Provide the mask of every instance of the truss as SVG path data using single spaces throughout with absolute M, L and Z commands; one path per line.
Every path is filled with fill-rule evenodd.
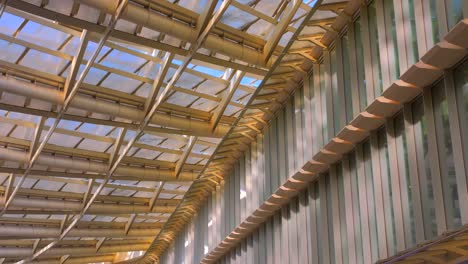
M 196 211 L 206 195 L 216 188 L 240 154 L 262 129 L 297 85 L 313 63 L 319 63 L 321 52 L 333 43 L 327 37 L 341 29 L 333 23 L 338 16 L 346 16 L 346 2 L 322 1 L 252 1 L 248 6 L 235 0 L 211 1 L 200 7 L 198 1 L 134 0 L 125 1 L 111 0 L 25 1 L 1 1 L 0 37 L 0 175 L 2 202 L 0 221 L 0 263 L 59 263 L 118 262 L 144 253 L 143 262 L 156 260 L 178 232 Z

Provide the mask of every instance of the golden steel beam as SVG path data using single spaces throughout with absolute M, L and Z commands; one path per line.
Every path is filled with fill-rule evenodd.
M 123 19 L 127 20 L 136 24 L 144 26 L 156 31 L 175 37 L 183 41 L 186 41 L 200 47 L 202 47 L 196 43 L 199 39 L 197 30 L 174 20 L 132 3 L 130 3 L 124 10 L 123 15 Z M 207 34 L 202 44 L 204 48 L 214 52 L 224 54 L 230 57 L 238 59 L 254 65 L 268 66 L 268 62 L 262 60 L 262 54 L 255 50 L 214 35 L 209 35 Z M 98 9 L 104 12 L 112 14 L 114 13 L 117 7 L 117 2 L 112 0 L 80 0 L 80 2 Z
M 66 81 L 64 87 L 65 97 L 69 96 L 70 91 L 71 87 L 73 87 L 77 77 L 80 66 L 83 60 L 83 57 L 87 47 L 88 41 L 88 34 L 87 30 L 84 30 L 83 33 L 80 38 L 80 42 L 77 50 L 75 55 L 72 60 L 70 67 L 70 70 L 66 79 Z
M 102 38 L 99 43 L 97 48 L 93 54 L 82 72 L 67 96 L 64 99 L 63 107 L 59 112 L 57 117 L 47 133 L 45 137 L 32 156 L 27 165 L 25 172 L 21 177 L 17 185 L 4 205 L 2 211 L 0 212 L 0 216 L 6 213 L 6 211 L 14 198 L 15 194 L 24 182 L 32 169 L 32 168 L 47 142 L 51 137 L 56 127 L 57 127 L 63 116 L 70 106 L 70 103 L 76 95 L 81 84 L 84 80 L 87 74 L 90 70 L 92 65 L 96 59 L 110 34 L 110 33 L 116 25 L 117 21 L 120 16 L 122 11 L 126 4 L 126 2 L 122 2 L 119 6 L 115 15 L 111 19 L 107 28 Z M 83 35 L 87 35 L 87 31 L 83 31 Z M 24 262 L 21 261 L 17 264 Z
M 52 135 L 56 127 L 57 127 L 63 116 L 70 106 L 70 102 L 73 100 L 86 76 L 89 72 L 93 64 L 117 23 L 118 20 L 122 14 L 123 9 L 126 7 L 128 0 L 125 0 L 118 3 L 115 10 L 103 35 L 98 44 L 96 49 L 72 88 L 69 93 L 64 99 L 63 106 L 53 124 L 50 128 L 45 137 L 32 157 L 29 162 L 25 172 L 17 185 L 13 191 L 11 197 L 6 202 L 0 215 L 3 215 L 13 201 L 14 196 L 26 179 L 43 149 Z M 17 262 L 16 264 L 22 264 L 34 259 L 41 255 L 58 243 L 64 236 L 60 236 L 59 240 L 52 242 L 32 255 L 32 256 Z M 63 231 L 65 235 L 71 230 L 68 228 Z M 76 218 L 76 221 L 71 222 L 75 224 L 82 216 L 81 214 L 80 217 Z M 86 34 L 87 30 L 82 33 Z M 92 199 L 98 194 L 96 193 Z M 86 205 L 84 209 L 88 209 Z
M 264 48 L 263 55 L 263 59 L 266 63 L 269 60 L 278 44 L 280 40 L 284 34 L 294 16 L 301 5 L 303 0 L 293 0 L 288 7 L 283 13 L 283 15 L 279 23 L 276 25 L 271 37 L 266 44 Z
M 154 81 L 153 82 L 152 87 L 150 93 L 145 102 L 144 109 L 146 113 L 151 107 L 155 101 L 157 96 L 158 96 L 160 89 L 163 83 L 172 61 L 174 57 L 174 54 L 170 53 L 166 53 L 160 66 L 160 68 Z
M 90 32 L 90 39 L 97 40 L 101 37 L 101 33 L 105 31 L 105 27 L 100 25 L 66 15 L 31 4 L 24 1 L 17 0 L 8 2 L 7 11 L 24 18 L 59 30 L 76 36 L 77 32 L 71 28 L 77 28 L 81 30 L 86 29 Z M 188 51 L 174 46 L 121 31 L 112 31 L 111 36 L 124 42 L 131 42 L 146 47 L 156 48 L 160 50 L 170 52 L 182 56 L 188 55 Z M 198 63 L 209 64 L 211 67 L 219 65 L 247 72 L 257 76 L 263 76 L 267 73 L 266 69 L 253 67 L 203 54 L 198 53 L 193 56 Z M 60 23 L 54 23 L 51 21 L 57 21 Z M 67 25 L 69 27 L 61 26 L 63 25 Z
M 178 133 L 209 137 L 222 137 L 228 130 L 228 126 L 219 126 L 216 131 L 211 131 L 209 124 L 203 121 L 196 120 L 159 113 L 155 113 L 151 118 L 151 122 L 164 127 L 176 128 L 182 131 Z M 117 104 L 109 101 L 99 100 L 86 96 L 80 95 L 76 95 L 73 101 L 70 102 L 70 106 L 77 108 L 99 113 L 106 114 L 132 120 L 142 120 L 144 116 L 144 112 L 136 108 Z M 13 78 L 0 76 L 0 90 L 13 93 L 60 105 L 64 106 L 63 98 L 64 94 L 63 92 L 24 82 Z M 146 126 L 146 132 L 153 130 L 164 130 L 164 128 Z M 52 117 L 58 119 L 60 112 Z M 177 130 L 171 129 L 171 133 L 177 133 Z M 129 127 L 123 124 L 114 126 Z M 35 112 L 40 113 L 40 109 Z M 51 115 L 48 110 L 47 115 Z M 133 129 L 138 129 L 134 125 Z M 66 116 L 63 112 L 62 117 Z M 105 120 L 99 122 L 105 123 Z M 35 114 L 38 115 L 44 115 L 46 114 Z
M 217 127 L 220 120 L 224 112 L 232 98 L 240 83 L 245 75 L 245 73 L 240 71 L 236 71 L 229 84 L 227 91 L 226 90 L 224 94 L 222 100 L 215 110 L 212 117 L 210 122 L 211 124 L 211 129 L 214 131 Z

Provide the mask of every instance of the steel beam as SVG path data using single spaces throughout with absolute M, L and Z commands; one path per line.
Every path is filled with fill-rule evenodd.
M 63 116 L 70 106 L 70 102 L 73 100 L 86 76 L 91 69 L 93 64 L 111 33 L 117 23 L 117 21 L 122 13 L 123 8 L 124 8 L 128 2 L 124 1 L 120 3 L 116 9 L 116 13 L 112 17 L 107 28 L 98 44 L 97 48 L 81 73 L 78 79 L 74 84 L 68 95 L 64 98 L 63 105 L 59 112 L 57 117 L 42 141 L 35 151 L 33 153 L 27 164 L 25 172 L 21 177 L 18 183 L 12 192 L 10 197 L 5 203 L 0 215 L 5 214 L 9 206 L 12 202 L 16 193 L 25 181 L 40 154 L 57 127 Z M 86 35 L 86 31 L 82 34 Z
M 197 172 L 182 171 L 179 178 L 175 178 L 175 170 L 173 169 L 162 170 L 153 168 L 145 167 L 146 168 L 131 166 L 121 166 L 115 171 L 117 175 L 135 177 L 141 180 L 152 181 L 158 181 L 162 180 L 167 181 L 194 181 L 197 175 Z M 48 166 L 53 168 L 57 168 L 77 170 L 81 170 L 103 174 L 105 174 L 107 170 L 107 164 L 100 162 L 93 161 L 68 157 L 62 157 L 43 154 L 37 157 L 37 164 Z M 0 159 L 3 160 L 13 161 L 21 163 L 28 163 L 28 153 L 7 148 L 0 148 Z
M 26 215 L 30 209 L 44 211 L 44 215 L 49 211 L 58 211 L 63 214 L 70 214 L 82 211 L 83 205 L 81 201 L 60 200 L 52 199 L 42 199 L 23 197 L 15 197 L 11 203 L 11 210 L 23 210 Z M 156 204 L 151 211 L 149 209 L 147 205 L 139 204 L 96 203 L 89 206 L 89 214 L 121 214 L 144 213 L 172 213 L 175 208 L 175 205 L 160 205 Z
M 228 131 L 228 126 L 219 126 L 215 131 L 211 131 L 210 124 L 203 121 L 193 120 L 189 119 L 155 112 L 150 122 L 163 127 L 167 127 L 179 129 L 184 134 L 208 137 L 223 137 Z M 70 102 L 70 106 L 84 110 L 114 116 L 131 120 L 142 120 L 144 117 L 144 112 L 136 108 L 117 104 L 107 101 L 95 99 L 87 96 L 80 95 L 76 95 L 73 101 Z M 3 91 L 28 97 L 48 102 L 53 104 L 62 105 L 64 104 L 63 100 L 64 94 L 63 92 L 20 81 L 13 78 L 0 76 L 0 91 Z M 58 114 L 55 118 L 59 118 Z
M 122 18 L 129 21 L 149 28 L 158 32 L 172 36 L 184 41 L 190 42 L 193 46 L 198 41 L 197 30 L 185 25 L 170 18 L 158 14 L 135 4 L 131 3 L 124 9 Z M 257 51 L 214 35 L 207 35 L 202 46 L 207 49 L 213 52 L 224 54 L 230 57 L 244 61 L 250 64 L 265 66 L 269 63 L 262 61 L 262 54 Z M 80 0 L 80 2 L 107 13 L 114 14 L 117 8 L 117 2 L 112 0 Z
M 263 54 L 263 58 L 264 62 L 268 62 L 270 58 L 278 44 L 281 38 L 282 38 L 290 23 L 300 6 L 301 6 L 302 2 L 301 0 L 295 0 L 290 2 L 290 6 L 283 12 L 283 16 L 279 23 L 276 25 L 271 37 L 266 44 L 264 48 Z
M 236 71 L 235 75 L 232 78 L 229 85 L 227 90 L 224 95 L 222 100 L 217 107 L 214 112 L 210 122 L 211 124 L 211 129 L 214 131 L 217 127 L 221 118 L 222 117 L 224 112 L 232 98 L 240 83 L 245 75 L 245 73 L 240 71 Z
M 44 254 L 44 256 L 53 257 L 60 257 L 64 255 L 80 256 L 84 256 L 114 253 L 120 252 L 145 250 L 149 247 L 149 243 L 140 243 L 142 244 L 119 245 L 112 245 L 108 246 L 104 245 L 100 248 L 99 253 L 96 254 L 96 250 L 95 247 L 67 247 L 53 248 Z M 0 247 L 0 257 L 10 258 L 27 257 L 33 254 L 32 248 L 5 247 Z

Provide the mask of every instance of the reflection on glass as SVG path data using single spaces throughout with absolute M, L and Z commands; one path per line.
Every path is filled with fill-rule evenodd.
M 449 229 L 453 229 L 457 227 L 461 226 L 461 220 L 457 186 L 452 147 L 452 143 L 450 133 L 450 128 L 447 102 L 444 90 L 444 86 L 443 82 L 439 82 L 439 84 L 435 85 L 432 90 L 437 137 L 437 142 L 439 153 L 444 201 L 447 223 Z

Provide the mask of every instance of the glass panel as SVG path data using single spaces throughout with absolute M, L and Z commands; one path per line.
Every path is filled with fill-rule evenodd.
M 287 109 L 290 113 L 291 114 L 287 117 L 293 119 L 289 121 L 289 124 L 292 124 L 292 129 L 288 130 L 288 138 L 290 138 L 293 140 L 288 144 L 292 144 L 292 149 L 293 153 L 289 153 L 289 159 L 294 159 L 290 162 L 293 167 L 294 168 L 289 168 L 289 172 L 293 172 L 297 170 L 298 166 L 298 144 L 301 144 L 300 139 L 296 137 L 297 134 L 296 129 L 302 129 L 296 127 L 301 124 L 297 122 L 296 121 L 296 111 L 295 113 L 296 106 L 294 98 L 296 96 L 291 96 L 290 100 L 291 104 L 288 105 L 289 109 Z
M 379 243 L 377 235 L 377 224 L 375 202 L 374 185 L 372 169 L 371 150 L 371 145 L 367 140 L 363 145 L 363 157 L 364 167 L 366 178 L 366 184 L 367 190 L 366 190 L 368 202 L 368 208 L 370 236 L 371 240 L 372 259 L 373 263 L 379 259 L 378 254 L 378 248 Z
M 358 20 L 356 20 L 354 24 L 355 36 L 355 42 L 357 63 L 358 81 L 360 100 L 360 105 L 361 111 L 365 109 L 367 105 L 367 99 L 365 73 L 364 66 L 364 56 L 362 40 L 361 31 L 361 22 L 359 18 Z
M 327 105 L 326 97 L 325 76 L 325 68 L 324 64 L 320 64 L 320 95 L 321 99 L 322 125 L 322 130 L 324 141 L 324 142 L 328 142 L 328 130 L 327 119 L 328 121 L 327 114 L 328 116 L 327 110 L 326 103 Z M 323 142 L 320 142 L 319 147 L 320 145 L 320 149 L 323 145 Z
M 278 162 L 278 129 L 277 127 L 278 123 L 277 118 L 274 118 L 271 123 L 270 134 L 270 138 L 271 160 L 271 165 L 272 163 L 271 172 L 271 190 L 275 190 L 279 187 Z
M 431 239 L 437 235 L 437 226 L 435 214 L 434 193 L 433 194 L 432 180 L 428 153 L 427 132 L 427 127 L 426 118 L 424 114 L 423 98 L 419 98 L 412 104 L 412 110 L 415 134 L 417 158 L 419 173 L 421 194 L 424 228 L 426 239 Z
M 464 161 L 466 165 L 468 162 L 468 61 L 466 61 L 458 67 L 454 72 L 456 90 L 458 109 L 460 116 L 460 122 L 462 139 L 464 150 Z
M 392 81 L 399 78 L 400 74 L 399 63 L 398 45 L 397 44 L 396 29 L 395 14 L 394 10 L 393 1 L 383 1 L 384 3 L 385 21 L 387 45 L 389 55 L 393 55 L 393 57 L 386 58 L 389 60 L 390 74 L 390 81 Z M 385 89 L 388 87 L 384 87 Z
M 348 245 L 347 236 L 346 213 L 345 196 L 343 176 L 343 170 L 341 164 L 340 164 L 336 166 L 338 186 L 338 194 L 339 202 L 340 218 L 341 244 L 343 256 L 343 263 L 348 263 L 349 261 L 349 255 L 348 251 L 349 247 Z
M 334 216 L 333 213 L 332 199 L 331 195 L 332 193 L 330 181 L 330 175 L 326 174 L 321 177 L 325 177 L 326 191 L 325 189 L 327 200 L 327 210 L 328 230 L 330 255 L 330 259 L 331 263 L 335 263 L 335 256 L 334 251 L 335 253 L 334 242 L 334 235 L 333 222 L 334 224 L 333 218 L 338 216 Z
M 325 190 L 321 189 L 319 184 L 315 182 L 314 187 L 314 188 L 316 195 L 316 200 L 315 198 L 316 207 L 317 227 L 318 225 L 317 232 L 317 238 L 320 242 L 320 238 L 324 236 L 324 232 L 323 228 L 322 228 L 324 224 L 322 221 L 323 207 L 321 198 L 323 197 Z M 322 243 L 318 243 L 317 246 L 318 247 L 319 263 L 322 264 L 324 263 L 324 249 Z M 321 178 L 324 175 L 320 175 Z
M 384 205 L 385 222 L 386 226 L 387 240 L 388 251 L 389 255 L 394 255 L 396 252 L 395 227 L 393 206 L 391 206 L 392 200 L 392 194 L 390 174 L 389 159 L 388 154 L 387 141 L 385 129 L 381 129 L 378 133 L 379 153 L 380 162 L 381 168 L 380 167 L 381 172 L 383 193 Z
M 351 186 L 352 190 L 353 216 L 355 228 L 355 245 L 356 251 L 357 263 L 364 263 L 363 256 L 362 238 L 360 206 L 359 199 L 359 192 L 365 190 L 362 190 L 358 183 L 358 176 L 356 160 L 356 156 L 354 152 L 349 155 L 350 166 Z
M 352 97 L 353 88 L 355 89 L 359 87 L 351 87 L 351 77 L 350 70 L 349 47 L 349 41 L 348 34 L 345 34 L 342 38 L 342 51 L 343 77 L 343 81 L 345 98 L 346 110 L 346 123 L 348 123 L 352 120 L 353 116 L 353 112 Z M 337 128 L 340 129 L 342 128 Z
M 374 85 L 375 95 L 378 96 L 381 94 L 383 89 L 381 68 L 380 61 L 380 50 L 378 41 L 378 34 L 376 14 L 375 2 L 372 2 L 368 7 L 368 19 L 369 29 L 371 48 L 372 64 L 374 80 Z
M 400 178 L 400 183 L 402 203 L 404 222 L 406 247 L 414 246 L 416 238 L 415 232 L 413 207 L 410 184 L 411 183 L 410 179 L 407 148 L 404 120 L 403 115 L 399 114 L 395 119 L 395 125 L 394 123 L 396 137 L 397 149 L 398 166 Z
M 464 0 L 447 0 L 449 8 L 447 10 L 447 16 L 449 24 L 449 28 L 453 28 L 459 21 L 463 19 L 463 12 L 462 1 Z
M 337 76 L 337 56 L 336 51 L 334 48 L 330 53 L 330 58 L 331 80 L 332 89 L 333 107 L 333 114 L 334 128 L 333 135 L 336 135 L 339 131 L 344 125 L 342 125 L 344 120 L 340 120 L 342 119 L 342 111 L 344 111 L 342 104 L 340 102 L 341 96 L 338 90 L 344 88 L 342 87 L 338 87 Z
M 409 17 L 411 29 L 411 35 L 407 37 L 409 37 L 412 50 L 413 57 L 411 58 L 407 58 L 409 59 L 408 63 L 409 65 L 413 64 L 417 62 L 419 58 L 419 53 L 417 43 L 418 39 L 417 38 L 416 25 L 416 21 L 414 9 L 414 0 L 408 0 L 409 10 Z
M 448 228 L 451 229 L 461 226 L 460 206 L 459 201 L 453 156 L 452 143 L 450 134 L 448 110 L 447 102 L 444 90 L 444 86 L 443 82 L 441 82 L 432 88 L 433 94 L 434 112 L 437 135 L 437 143 L 439 150 L 440 164 L 444 197 L 446 215 Z
M 430 15 L 431 19 L 432 31 L 433 42 L 435 43 L 439 42 L 439 28 L 437 16 L 437 1 L 441 1 L 439 0 L 429 0 L 430 8 Z

